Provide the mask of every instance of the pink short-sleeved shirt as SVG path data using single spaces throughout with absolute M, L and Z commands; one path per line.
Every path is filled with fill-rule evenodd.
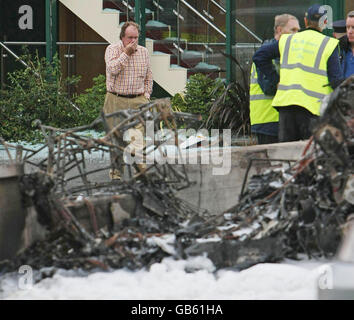
M 116 44 L 112 44 L 108 46 L 105 52 L 106 72 L 106 85 L 107 91 L 117 93 L 123 95 L 142 94 L 149 100 L 152 91 L 153 81 L 149 55 L 148 51 L 145 47 L 138 45 L 136 52 L 130 56 L 123 52 L 124 47 L 122 41 L 120 41 Z

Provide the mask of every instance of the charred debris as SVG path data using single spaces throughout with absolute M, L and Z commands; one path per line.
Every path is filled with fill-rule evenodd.
M 145 125 L 147 119 L 151 119 L 158 130 L 162 121 L 166 127 L 176 130 L 176 118 L 193 119 L 192 115 L 176 113 L 172 111 L 168 100 L 161 100 L 142 106 L 139 111 L 124 114 L 125 120 L 100 139 L 83 137 L 76 133 L 84 128 L 65 130 L 40 125 L 47 138 L 48 157 L 35 164 L 32 160 L 36 152 L 28 152 L 23 161 L 37 167 L 38 171 L 21 176 L 20 183 L 26 205 L 35 207 L 39 223 L 47 228 L 47 234 L 44 240 L 35 242 L 10 261 L 6 260 L 0 263 L 0 273 L 15 270 L 21 265 L 27 264 L 38 270 L 44 267 L 87 270 L 126 268 L 133 270 L 147 267 L 169 256 L 179 259 L 202 255 L 207 256 L 214 264 L 216 269 L 229 268 L 240 270 L 262 262 L 278 262 L 286 258 L 296 259 L 302 254 L 312 257 L 331 257 L 335 254 L 353 210 L 354 197 L 353 157 L 354 127 L 354 76 L 341 84 L 322 105 L 322 115 L 314 127 L 312 136 L 298 161 L 294 162 L 278 159 L 250 159 L 249 168 L 257 161 L 269 161 L 269 167 L 264 173 L 250 177 L 246 174 L 237 205 L 222 213 L 215 215 L 200 210 L 176 196 L 176 190 L 189 187 L 190 183 L 185 165 L 153 164 L 144 169 L 132 165 L 127 167 L 128 179 L 98 183 L 89 182 L 91 173 L 85 164 L 85 152 L 99 149 L 112 155 L 122 153 L 124 148 L 118 142 L 124 131 L 138 123 Z M 109 168 L 98 168 L 94 170 L 107 170 L 116 166 L 113 160 Z M 95 121 L 105 126 L 105 116 Z M 69 176 L 72 169 L 76 167 L 78 174 Z

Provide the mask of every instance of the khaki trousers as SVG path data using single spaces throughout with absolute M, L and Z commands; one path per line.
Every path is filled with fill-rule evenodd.
M 103 113 L 108 114 L 121 110 L 130 109 L 137 109 L 140 105 L 150 102 L 144 95 L 133 98 L 120 97 L 111 93 L 107 92 L 103 108 Z M 136 127 L 128 129 L 127 133 L 125 135 L 131 143 L 128 143 L 122 139 L 118 143 L 130 149 L 126 149 L 133 154 L 137 153 L 145 147 L 144 138 L 144 128 L 142 124 L 138 124 Z M 116 159 L 118 163 L 119 170 L 110 173 L 111 177 L 119 179 L 123 168 L 123 159 Z M 111 129 L 124 119 L 116 116 L 107 119 L 107 123 L 110 130 Z M 145 168 L 145 166 L 140 166 L 141 168 Z

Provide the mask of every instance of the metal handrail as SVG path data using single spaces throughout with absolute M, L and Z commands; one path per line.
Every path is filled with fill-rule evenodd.
M 57 45 L 107 45 L 111 43 L 108 42 L 57 42 Z
M 27 64 L 18 56 L 4 44 L 0 41 L 0 45 L 7 51 L 12 55 L 26 67 L 29 67 L 28 64 Z
M 192 11 L 199 17 L 203 20 L 210 26 L 220 34 L 226 39 L 226 34 L 223 32 L 217 27 L 202 15 L 192 6 L 187 2 L 183 0 L 180 0 L 180 2 L 184 4 L 186 6 Z
M 262 39 L 258 37 L 258 36 L 242 23 L 237 19 L 234 20 L 249 33 L 257 40 L 262 43 L 263 41 Z M 214 0 L 209 0 L 222 11 L 225 13 L 226 13 L 226 9 L 221 5 Z
M 132 6 L 130 6 L 129 2 L 124 0 L 121 1 L 124 6 L 129 10 L 133 12 L 134 10 Z
M 257 48 L 261 46 L 261 43 L 236 43 L 236 44 L 232 46 L 234 46 L 237 48 Z M 217 42 L 213 43 L 209 42 L 188 42 L 189 45 L 201 45 L 218 46 L 225 46 L 225 43 L 223 42 Z
M 60 45 L 107 45 L 110 43 L 108 42 L 58 42 L 55 44 Z M 9 41 L 5 41 L 0 44 L 9 45 L 27 45 L 25 44 L 32 45 L 46 45 L 46 42 L 31 42 Z M 238 48 L 252 48 L 260 46 L 262 44 L 254 43 L 237 43 L 234 45 Z M 201 45 L 205 44 L 217 46 L 223 46 L 226 44 L 223 42 L 217 42 L 213 43 L 207 42 L 209 43 L 203 42 L 188 42 L 188 44 L 195 45 L 199 44 Z M 164 40 L 155 40 L 157 42 L 162 41 Z M 13 55 L 15 55 L 14 52 Z
M 55 43 L 58 45 L 106 45 L 110 43 L 108 42 L 59 42 L 61 41 Z M 3 41 L 5 42 L 1 42 L 5 45 L 46 45 L 46 42 L 34 42 L 16 41 Z

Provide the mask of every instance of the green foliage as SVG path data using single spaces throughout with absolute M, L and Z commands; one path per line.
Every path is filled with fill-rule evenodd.
M 210 110 L 210 114 L 206 122 L 206 127 L 209 128 L 231 129 L 235 135 L 246 135 L 250 134 L 249 107 L 249 91 L 247 86 L 245 90 L 237 81 L 229 84 L 226 88 L 224 86 L 222 93 L 212 104 Z M 220 91 L 216 87 L 215 90 Z
M 60 128 L 67 128 L 90 124 L 99 116 L 103 106 L 106 92 L 105 75 L 99 75 L 93 79 L 94 85 L 83 93 L 75 97 L 75 104 L 79 107 L 79 111 L 70 103 L 65 89 L 69 86 L 75 86 L 79 81 L 79 76 L 63 79 L 59 58 L 55 56 L 52 63 L 48 63 L 45 58 L 40 59 L 37 54 L 33 59 L 29 54 L 21 57 L 30 67 L 20 69 L 8 74 L 9 83 L 5 90 L 1 91 L 0 108 L 0 134 L 6 141 L 17 141 L 22 140 L 35 142 L 41 139 L 41 133 L 33 124 L 34 120 L 39 119 L 43 124 Z M 227 87 L 220 79 L 214 80 L 202 74 L 197 74 L 189 77 L 184 94 L 176 94 L 172 99 L 172 105 L 175 110 L 195 114 L 201 114 L 206 128 L 230 128 L 239 132 L 242 128 L 244 133 L 248 132 L 249 123 L 248 114 L 248 90 L 243 89 L 238 83 L 232 84 Z
M 36 142 L 42 139 L 42 134 L 33 124 L 34 120 L 39 119 L 43 124 L 60 128 L 67 128 L 90 124 L 93 121 L 99 116 L 103 106 L 106 92 L 105 75 L 99 75 L 93 79 L 94 85 L 83 93 L 75 97 L 74 102 L 78 109 L 69 101 L 66 91 L 67 86 L 76 86 L 80 80 L 79 76 L 70 77 L 63 79 L 60 62 L 56 55 L 51 64 L 47 62 L 45 58 L 34 57 L 25 54 L 20 58 L 27 63 L 28 68 L 20 68 L 20 69 L 8 74 L 9 83 L 6 90 L 1 91 L 0 108 L 0 134 L 6 141 L 17 141 L 22 140 L 32 142 Z
M 85 93 L 81 94 L 75 99 L 75 103 L 77 104 L 84 115 L 78 125 L 87 125 L 93 121 L 99 116 L 103 106 L 105 98 L 106 90 L 106 77 L 103 75 L 99 75 L 93 79 L 94 84 L 92 87 L 85 90 Z
M 184 95 L 180 94 L 176 94 L 172 99 L 172 105 L 174 108 L 183 112 L 186 112 L 194 114 L 201 114 L 204 120 L 208 119 L 209 114 L 209 110 L 213 101 L 223 92 L 222 86 L 219 85 L 223 82 L 219 79 L 215 80 L 211 79 L 206 76 L 202 74 L 195 74 L 189 78 L 186 87 Z
M 12 141 L 24 140 L 33 142 L 38 141 L 41 137 L 40 131 L 33 125 L 33 121 L 38 119 L 44 124 L 56 127 L 61 127 L 65 128 L 75 126 L 81 118 L 80 114 L 69 102 L 65 89 L 69 85 L 76 85 L 79 81 L 79 77 L 70 77 L 63 80 L 59 58 L 55 56 L 52 63 L 47 62 L 46 58 L 33 57 L 29 54 L 25 54 L 20 58 L 27 63 L 28 67 L 19 69 L 7 75 L 9 83 L 5 90 L 1 91 L 0 108 L 0 134 L 5 140 Z
M 249 134 L 250 130 L 249 115 L 249 90 L 247 85 L 241 86 L 238 82 L 227 85 L 219 79 L 213 80 L 202 74 L 197 74 L 190 77 L 185 90 L 185 94 L 176 94 L 172 99 L 172 105 L 175 110 L 185 112 L 196 114 L 201 114 L 204 122 L 201 126 L 209 129 L 213 128 L 224 129 L 231 129 L 234 134 Z

